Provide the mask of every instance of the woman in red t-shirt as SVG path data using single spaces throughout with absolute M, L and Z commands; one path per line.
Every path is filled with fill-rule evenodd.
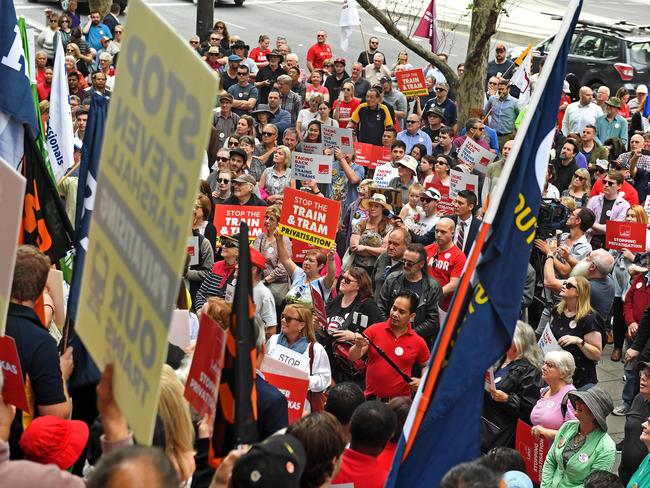
M 258 43 L 258 47 L 253 48 L 250 53 L 249 56 L 256 64 L 259 69 L 260 69 L 269 64 L 266 57 L 271 51 L 269 47 L 270 45 L 270 37 L 263 34 L 259 36 Z
M 338 99 L 334 102 L 333 109 L 333 118 L 338 121 L 339 127 L 346 128 L 351 118 L 352 114 L 360 104 L 360 100 L 354 97 L 354 84 L 351 82 L 344 83 Z

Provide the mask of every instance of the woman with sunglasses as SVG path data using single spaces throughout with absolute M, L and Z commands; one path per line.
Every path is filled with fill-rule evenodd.
M 356 370 L 344 361 L 337 363 L 334 359 L 336 342 L 347 342 L 350 346 L 354 344 L 356 326 L 353 322 L 355 312 L 367 316 L 367 325 L 371 325 L 382 321 L 382 315 L 374 298 L 371 280 L 369 275 L 363 268 L 352 266 L 349 270 L 343 273 L 339 280 L 338 295 L 328 303 L 326 308 L 328 323 L 326 332 L 321 336 L 330 357 L 335 382 L 352 381 L 365 388 L 363 371 Z
M 309 79 L 309 83 L 307 84 L 305 101 L 306 103 L 305 108 L 313 96 L 317 93 L 323 96 L 323 101 L 329 102 L 329 92 L 323 84 L 323 74 L 319 71 L 315 70 L 311 75 Z
M 224 203 L 228 199 L 231 197 L 232 189 L 232 180 L 233 178 L 231 172 L 228 170 L 218 170 L 218 175 L 216 179 L 215 178 L 217 189 L 212 192 L 212 200 L 215 205 Z
M 434 171 L 432 175 L 428 176 L 424 179 L 424 187 L 427 188 L 433 186 L 443 186 L 450 187 L 451 181 L 450 170 L 451 172 L 451 158 L 443 154 L 440 154 L 436 156 L 427 156 L 428 159 L 434 161 Z
M 92 67 L 94 62 L 95 56 L 89 45 L 82 36 L 80 28 L 77 28 L 72 31 L 71 40 L 66 49 L 66 54 L 72 54 L 77 60 L 77 68 L 84 76 L 88 76 L 90 73 L 90 67 Z M 71 47 L 73 48 L 73 52 L 68 52 Z
M 58 17 L 59 35 L 62 42 L 62 46 L 64 50 L 71 41 L 72 29 L 72 22 L 70 17 L 67 14 L 63 13 Z
M 333 118 L 338 121 L 339 127 L 346 128 L 351 119 L 352 114 L 361 103 L 359 99 L 354 97 L 354 83 L 348 81 L 344 83 L 339 96 L 333 106 Z
M 397 61 L 393 65 L 391 69 L 391 75 L 395 78 L 395 72 L 399 70 L 409 70 L 414 68 L 408 61 L 408 51 L 400 51 L 397 56 Z
M 212 37 L 216 37 L 219 41 L 219 46 L 222 52 L 227 52 L 230 48 L 230 44 L 229 40 L 230 36 L 225 22 L 221 20 L 217 20 L 214 25 L 214 31 L 210 35 Z
M 586 207 L 589 199 L 591 186 L 591 178 L 588 170 L 583 168 L 579 168 L 575 172 L 571 180 L 569 187 L 562 192 L 561 196 L 574 198 L 577 208 Z
M 484 401 L 481 434 L 481 450 L 484 454 L 496 447 L 515 447 L 515 436 L 518 420 L 530 418 L 531 412 L 539 396 L 539 392 L 542 385 L 540 368 L 542 364 L 542 354 L 537 342 L 534 329 L 528 324 L 521 321 L 517 321 L 512 341 L 510 346 L 503 357 L 494 365 L 494 386 L 484 393 Z
M 195 310 L 199 310 L 206 302 L 209 297 L 224 298 L 227 293 L 234 293 L 234 289 L 236 276 L 235 272 L 237 268 L 239 253 L 239 235 L 227 236 L 223 235 L 219 237 L 220 245 L 218 248 L 223 259 L 215 262 L 210 272 L 198 289 L 194 303 Z
M 353 261 L 353 265 L 363 267 L 370 275 L 378 257 L 386 250 L 388 242 L 388 236 L 393 229 L 391 222 L 388 217 L 384 214 L 384 210 L 392 211 L 391 206 L 387 204 L 386 197 L 382 194 L 375 194 L 368 200 L 369 208 L 369 213 L 368 218 L 359 222 L 353 229 L 350 241 L 349 252 L 354 253 Z
M 549 351 L 545 356 L 541 371 L 543 380 L 547 386 L 541 389 L 541 396 L 533 408 L 530 417 L 530 422 L 532 426 L 531 433 L 538 438 L 543 436 L 550 440 L 554 439 L 557 432 L 564 422 L 576 419 L 574 409 L 568 402 L 566 411 L 562 412 L 562 401 L 568 392 L 575 390 L 572 380 L 575 369 L 575 362 L 572 355 L 566 351 Z
M 56 46 L 54 45 L 55 37 L 59 31 L 59 17 L 57 13 L 48 8 L 45 10 L 45 14 L 47 22 L 45 27 L 38 36 L 36 40 L 36 48 L 42 50 L 46 53 L 48 60 L 48 65 L 52 65 L 54 60 Z
M 271 205 L 282 201 L 284 189 L 291 186 L 291 151 L 285 146 L 280 146 L 275 149 L 273 156 L 273 166 L 266 168 L 262 174 L 259 184 L 260 189 L 264 189 L 268 195 L 266 201 Z
M 585 277 L 570 277 L 564 281 L 560 293 L 561 300 L 551 315 L 550 328 L 560 347 L 573 355 L 576 366 L 576 371 L 574 377 L 574 385 L 578 388 L 598 383 L 596 365 L 602 356 L 602 327 L 597 321 L 602 320 L 594 311 L 590 303 L 590 283 Z
M 281 317 L 281 332 L 272 336 L 267 342 L 267 354 L 272 357 L 277 357 L 282 353 L 282 349 L 287 348 L 305 357 L 306 369 L 309 373 L 308 399 L 310 393 L 320 393 L 326 390 L 331 383 L 332 376 L 329 359 L 323 346 L 316 341 L 313 316 L 311 307 L 295 304 L 290 304 L 285 307 Z M 307 411 L 313 411 L 310 405 Z

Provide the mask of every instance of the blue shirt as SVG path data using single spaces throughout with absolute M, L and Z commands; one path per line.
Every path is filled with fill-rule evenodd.
M 489 126 L 499 134 L 509 134 L 514 132 L 516 119 L 519 113 L 518 102 L 515 98 L 509 95 L 505 99 L 501 99 L 498 95 L 492 95 L 489 99 L 484 109 L 485 114 L 490 114 Z
M 597 118 L 595 123 L 597 140 L 598 144 L 602 144 L 609 139 L 614 138 L 620 138 L 627 147 L 628 137 L 628 125 L 626 120 L 621 116 L 617 114 L 615 118 L 611 121 L 604 115 Z
M 229 94 L 233 96 L 234 100 L 245 101 L 249 100 L 251 98 L 258 100 L 259 95 L 256 87 L 251 83 L 250 83 L 244 87 L 238 84 L 233 85 L 227 89 Z M 232 111 L 238 115 L 244 115 L 248 113 L 248 111 L 243 109 L 237 109 L 233 108 Z
M 427 155 L 432 155 L 432 142 L 429 135 L 420 129 L 414 134 L 409 133 L 406 129 L 398 133 L 396 139 L 402 141 L 406 144 L 406 154 L 410 154 L 412 149 L 415 144 L 422 144 L 426 147 Z
M 97 51 L 105 50 L 101 42 L 101 37 L 106 37 L 111 40 L 113 37 L 109 28 L 105 24 L 101 23 L 96 26 L 91 24 L 88 34 L 86 36 L 87 43 L 93 48 Z
M 347 209 L 358 197 L 358 184 L 351 184 L 349 179 L 341 167 L 339 160 L 334 160 L 332 167 L 332 183 L 326 187 L 325 195 L 331 199 L 341 201 L 342 206 L 341 219 L 345 214 Z M 350 165 L 355 174 L 359 177 L 359 182 L 365 178 L 365 167 L 355 163 Z
M 273 123 L 277 127 L 278 131 L 278 138 L 281 138 L 283 133 L 287 128 L 291 126 L 291 114 L 286 110 L 279 108 L 277 112 L 274 114 L 274 118 L 269 122 Z

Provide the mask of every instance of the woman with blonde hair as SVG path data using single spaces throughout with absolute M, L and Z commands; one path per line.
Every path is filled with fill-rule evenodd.
M 354 226 L 350 239 L 349 252 L 354 254 L 352 264 L 363 268 L 372 276 L 373 267 L 379 255 L 383 253 L 386 249 L 388 244 L 388 236 L 393 229 L 393 225 L 386 215 L 384 215 L 384 210 L 393 211 L 386 201 L 386 197 L 382 194 L 377 193 L 368 199 L 369 211 L 367 219 L 362 220 Z
M 560 294 L 561 300 L 552 314 L 550 325 L 551 331 L 562 348 L 573 355 L 576 366 L 576 371 L 574 377 L 574 385 L 578 388 L 597 383 L 596 365 L 602 354 L 602 328 L 601 319 L 592 308 L 590 302 L 590 284 L 586 278 L 579 276 L 573 276 L 564 281 Z
M 395 73 L 396 71 L 413 69 L 413 67 L 408 61 L 408 51 L 403 50 L 398 53 L 396 63 L 394 63 L 391 72 L 393 77 L 395 77 Z
M 576 208 L 586 207 L 588 201 L 591 188 L 591 179 L 588 169 L 580 168 L 575 171 L 568 188 L 563 191 L 561 195 L 563 197 L 569 197 L 573 198 L 576 204 Z
M 496 447 L 509 447 L 514 448 L 517 423 L 519 419 L 529 420 L 534 404 L 538 401 L 540 388 L 542 384 L 540 370 L 542 363 L 541 351 L 538 345 L 534 329 L 528 324 L 518 320 L 516 325 L 511 344 L 504 357 L 499 360 L 494 366 L 494 388 L 485 393 L 482 423 L 481 444 L 481 451 L 485 453 Z
M 194 450 L 194 429 L 191 418 L 189 406 L 184 397 L 184 386 L 170 366 L 164 364 L 161 375 L 160 394 L 158 412 L 163 424 L 165 435 L 165 453 L 175 468 L 182 486 L 186 486 L 195 471 Z
M 266 168 L 262 174 L 259 183 L 259 187 L 265 189 L 268 195 L 266 201 L 270 204 L 274 204 L 282 201 L 284 190 L 291 185 L 291 152 L 288 147 L 281 145 L 276 148 L 273 155 L 273 166 Z

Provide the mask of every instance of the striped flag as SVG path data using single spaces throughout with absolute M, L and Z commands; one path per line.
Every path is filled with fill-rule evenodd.
M 478 457 L 480 453 L 481 414 L 483 405 L 485 372 L 510 346 L 520 307 L 526 271 L 535 234 L 535 228 L 563 84 L 571 38 L 582 6 L 582 0 L 571 0 L 562 24 L 553 44 L 539 82 L 496 187 L 451 305 L 447 319 L 434 346 L 426 373 L 421 382 L 398 445 L 386 487 L 421 486 L 424 479 L 428 486 L 439 486 L 444 475 L 451 467 Z

